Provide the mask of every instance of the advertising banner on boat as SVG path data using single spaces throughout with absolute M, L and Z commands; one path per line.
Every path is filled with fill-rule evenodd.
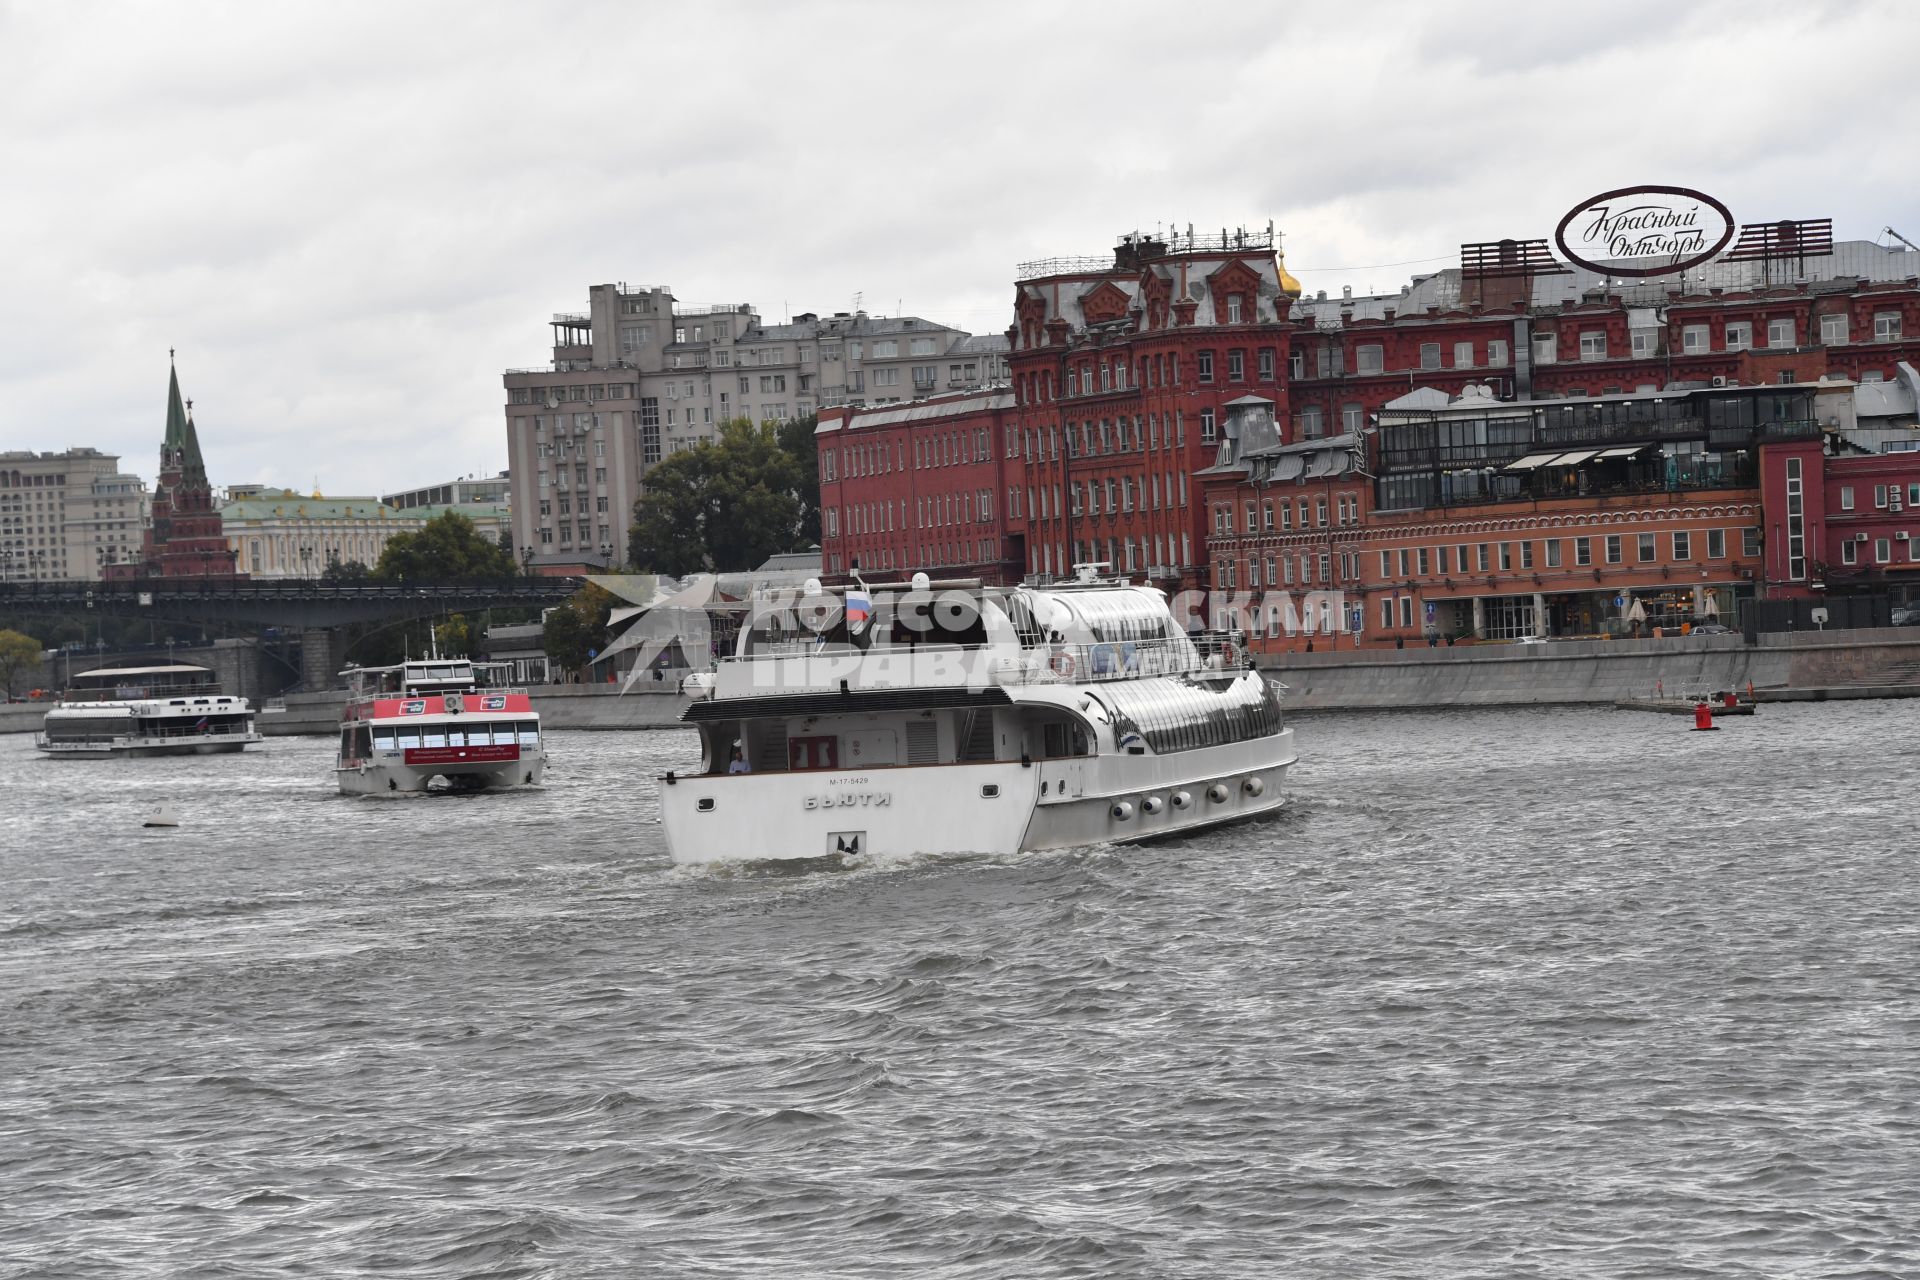
M 414 747 L 405 749 L 404 760 L 407 765 L 439 765 L 463 763 L 496 763 L 517 761 L 520 757 L 520 748 L 517 744 L 454 747 Z

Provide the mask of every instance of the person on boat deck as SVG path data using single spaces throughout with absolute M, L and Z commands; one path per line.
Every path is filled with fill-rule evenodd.
M 750 763 L 745 759 L 741 747 L 736 745 L 732 748 L 730 762 L 728 768 L 728 774 L 743 774 L 752 772 Z

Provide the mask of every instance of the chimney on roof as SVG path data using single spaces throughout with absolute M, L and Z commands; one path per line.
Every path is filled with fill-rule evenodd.
M 1391 307 L 1384 308 L 1384 320 L 1389 323 L 1393 322 L 1396 318 L 1397 312 L 1395 308 Z
M 1346 285 L 1342 287 L 1342 296 L 1344 300 L 1351 300 L 1352 296 L 1352 285 Z

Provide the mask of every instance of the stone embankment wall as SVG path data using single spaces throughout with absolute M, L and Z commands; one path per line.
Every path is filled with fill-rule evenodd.
M 1262 663 L 1290 687 L 1285 703 L 1291 710 L 1333 710 L 1612 702 L 1617 699 L 1754 687 L 1761 697 L 1905 696 L 1920 691 L 1920 631 L 1879 629 L 1805 634 L 1764 635 L 1751 647 L 1738 635 L 1611 641 L 1550 642 L 1538 645 L 1495 644 L 1398 650 L 1381 649 L 1288 655 Z
M 1285 656 L 1262 664 L 1287 684 L 1289 711 L 1387 709 L 1610 702 L 1622 698 L 1755 688 L 1763 700 L 1920 696 L 1920 628 L 1765 635 L 1752 647 L 1738 635 L 1611 641 L 1340 651 Z M 534 704 L 549 729 L 645 729 L 677 726 L 687 701 L 666 688 L 640 686 L 626 695 L 607 685 L 547 685 L 533 689 Z M 334 691 L 289 695 L 286 710 L 257 717 L 265 735 L 334 734 L 345 695 Z M 37 731 L 46 710 L 44 703 L 0 706 L 0 733 Z

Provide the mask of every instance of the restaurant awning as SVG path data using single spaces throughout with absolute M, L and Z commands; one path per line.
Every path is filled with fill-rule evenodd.
M 1599 450 L 1586 450 L 1567 453 L 1557 457 L 1551 465 L 1558 466 L 1571 466 L 1588 460 L 1598 455 Z
M 1597 456 L 1601 458 L 1627 457 L 1638 453 L 1651 446 L 1642 445 L 1609 448 L 1600 452 Z
M 1545 465 L 1553 461 L 1558 455 L 1554 453 L 1544 453 L 1542 454 L 1530 454 L 1506 465 L 1505 470 L 1529 470 Z

